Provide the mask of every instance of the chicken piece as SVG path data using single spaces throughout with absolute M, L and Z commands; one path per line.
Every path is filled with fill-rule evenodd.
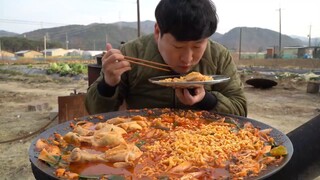
M 88 136 L 93 135 L 94 131 L 93 133 L 93 130 L 83 128 L 82 126 L 75 126 L 75 127 L 73 131 L 73 132 L 79 134 L 79 135 Z
M 78 147 L 81 145 L 81 141 L 92 145 L 96 147 L 100 147 L 107 146 L 113 147 L 125 142 L 124 137 L 123 139 L 122 134 L 124 134 L 127 132 L 125 130 L 121 128 L 111 124 L 104 123 L 100 123 L 95 127 L 99 129 L 98 130 L 94 130 L 92 135 L 91 136 L 79 135 L 77 133 L 71 132 L 67 133 L 63 138 L 65 141 Z
M 46 141 L 42 139 L 38 139 L 35 145 L 37 151 L 40 151 L 45 148 L 49 146 L 49 145 Z
M 117 125 L 118 124 L 131 121 L 131 120 L 132 119 L 128 118 L 114 117 L 116 118 L 112 118 L 106 121 L 106 123 L 111 124 Z
M 106 151 L 105 154 L 105 159 L 109 161 L 110 162 L 129 162 L 133 161 L 141 156 L 144 153 L 134 144 L 121 144 L 118 146 L 113 148 Z
M 101 147 L 108 146 L 113 147 L 125 142 L 125 141 L 121 134 L 118 133 L 113 131 L 109 132 L 105 131 L 96 131 L 93 136 L 80 136 L 72 132 L 67 133 L 64 137 L 64 139 L 65 141 L 78 147 L 80 146 L 82 142 L 85 143 L 87 143 L 93 146 L 97 147 Z
M 63 136 L 63 139 L 68 143 L 74 145 L 78 147 L 81 145 L 80 136 L 77 134 L 73 132 L 68 132 L 67 134 Z
M 86 151 L 87 150 L 82 150 L 79 148 L 74 148 L 71 153 L 70 156 L 70 162 L 102 162 L 108 162 L 104 158 L 103 159 L 104 155 L 103 153 L 99 154 L 92 154 Z
M 125 134 L 127 133 L 123 128 L 116 126 L 112 124 L 109 124 L 106 122 L 102 123 L 98 123 L 95 128 L 97 130 L 100 132 L 100 131 L 109 132 L 113 131 L 118 133 L 121 134 Z
M 106 123 L 117 125 L 117 124 L 133 121 L 143 121 L 147 122 L 147 118 L 139 115 L 135 116 L 133 116 L 129 118 L 125 118 L 117 117 L 107 120 Z
M 149 127 L 151 123 L 146 121 L 134 121 L 137 122 L 138 126 L 139 125 L 143 128 Z
M 110 132 L 98 131 L 100 132 L 96 132 L 93 136 L 88 136 L 90 137 L 84 136 L 80 137 L 80 141 L 82 142 L 86 142 L 96 147 L 100 147 L 107 146 L 113 147 L 123 143 L 125 143 L 125 141 L 121 134 L 120 134 L 116 132 Z
M 142 155 L 142 151 L 136 146 L 133 144 L 122 144 L 106 151 L 104 152 L 106 153 L 96 154 L 92 154 L 84 150 L 79 149 L 81 148 L 76 148 L 71 152 L 70 159 L 71 162 L 112 162 L 116 163 L 115 166 L 121 166 L 130 165 L 134 160 L 138 158 Z M 128 162 L 126 163 L 117 163 L 119 162 Z
M 131 120 L 134 121 L 147 121 L 147 118 L 139 115 L 131 117 Z
M 124 118 L 118 117 L 107 120 L 106 123 L 111 124 L 117 125 L 118 126 L 126 130 L 127 131 L 141 130 L 142 128 L 150 126 L 149 125 L 146 117 L 141 116 L 137 115 L 139 116 L 134 116 L 130 118 Z
M 135 121 L 129 121 L 131 122 L 126 122 L 118 124 L 118 126 L 124 129 L 129 132 L 131 131 L 142 130 L 142 127 Z

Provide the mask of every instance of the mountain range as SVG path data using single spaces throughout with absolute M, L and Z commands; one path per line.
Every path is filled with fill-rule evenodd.
M 107 24 L 95 23 L 87 25 L 70 25 L 51 28 L 40 29 L 33 31 L 20 34 L 0 30 L 0 37 L 24 37 L 31 40 L 43 41 L 45 36 L 47 41 L 52 42 L 58 42 L 64 45 L 64 48 L 72 49 L 95 50 L 104 50 L 106 41 L 111 43 L 116 48 L 123 42 L 131 40 L 137 37 L 138 33 L 137 26 L 137 22 L 115 22 L 117 23 Z M 265 50 L 269 47 L 279 47 L 279 32 L 256 27 L 235 27 L 228 32 L 221 34 L 217 32 L 209 38 L 220 43 L 228 48 L 228 49 L 236 51 L 240 48 L 240 36 L 241 38 L 241 50 L 251 52 L 260 52 Z M 307 46 L 309 42 L 297 36 L 290 36 L 283 34 L 281 36 L 281 47 L 294 46 Z M 148 34 L 153 32 L 155 21 L 144 21 L 140 23 L 140 35 Z M 319 44 L 320 38 L 313 38 L 313 44 Z

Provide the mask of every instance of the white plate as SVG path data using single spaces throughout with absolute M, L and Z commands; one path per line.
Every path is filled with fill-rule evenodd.
M 208 75 L 210 76 L 214 79 L 213 80 L 205 81 L 192 81 L 174 82 L 164 82 L 159 80 L 161 80 L 169 78 L 177 78 L 182 77 L 179 75 L 173 75 L 169 76 L 161 76 L 150 78 L 149 79 L 150 82 L 156 84 L 164 86 L 180 88 L 191 88 L 200 87 L 204 85 L 210 85 L 225 82 L 231 79 L 230 78 L 223 75 Z

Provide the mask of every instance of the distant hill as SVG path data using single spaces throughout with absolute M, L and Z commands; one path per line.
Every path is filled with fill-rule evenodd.
M 238 27 L 232 29 L 228 32 L 224 34 L 219 38 L 215 41 L 219 42 L 230 49 L 234 50 L 238 50 L 239 49 L 240 37 L 240 28 L 242 29 L 241 40 L 241 48 L 243 51 L 258 52 L 265 50 L 269 47 L 278 47 L 279 45 L 279 33 L 268 29 L 244 27 Z M 292 38 L 286 35 L 282 35 L 281 38 L 281 45 L 282 47 L 291 46 L 301 46 L 305 43 L 302 41 L 298 39 Z
M 11 32 L 3 31 L 5 30 L 0 30 L 0 37 L 11 37 L 19 35 L 19 34 Z
M 4 31 L 0 31 L 0 37 L 5 34 L 8 36 L 18 36 L 33 40 L 43 41 L 45 35 L 49 43 L 50 42 L 57 42 L 64 45 L 66 49 L 66 40 L 68 40 L 68 48 L 70 49 L 97 50 L 104 50 L 106 39 L 117 49 L 122 41 L 128 41 L 137 37 L 137 22 L 116 22 L 118 23 L 106 24 L 102 24 L 96 23 L 88 25 L 71 25 L 52 28 L 41 29 L 21 34 L 12 33 Z M 242 29 L 241 47 L 242 51 L 259 52 L 264 50 L 269 47 L 277 47 L 279 44 L 279 33 L 271 30 L 253 27 L 237 27 L 224 34 L 221 34 L 217 32 L 210 38 L 222 44 L 232 50 L 239 50 L 240 28 Z M 307 42 L 282 34 L 282 47 L 289 46 L 297 46 L 308 45 Z M 155 22 L 153 21 L 144 21 L 140 23 L 141 35 L 152 33 Z
M 320 37 L 313 38 L 313 36 L 310 40 L 311 46 L 320 46 Z M 309 38 L 307 36 L 305 37 L 293 35 L 290 37 L 294 38 L 299 39 L 304 42 L 305 42 L 306 45 L 310 44 L 309 43 Z
M 221 34 L 217 32 L 216 32 L 209 38 L 212 40 L 216 41 L 218 39 L 222 38 L 223 34 Z
M 32 50 L 39 51 L 43 50 L 43 41 L 39 41 L 27 39 L 28 38 L 13 36 L 15 37 L 0 37 L 1 45 L 1 50 L 3 50 L 14 53 L 15 52 L 25 50 Z M 62 47 L 62 45 L 58 43 L 54 43 L 48 42 L 46 45 L 47 48 L 57 48 Z
M 140 27 L 141 31 L 142 32 L 146 34 L 149 34 L 154 32 L 154 27 L 155 23 L 154 21 L 146 20 L 148 21 L 144 21 L 140 23 Z M 124 27 L 128 27 L 132 28 L 137 29 L 137 22 L 128 22 L 120 21 L 122 22 L 113 23 L 116 25 Z
M 37 40 L 44 39 L 45 34 L 49 41 L 55 42 L 59 42 L 66 45 L 66 40 L 68 40 L 68 48 L 70 49 L 72 48 L 86 50 L 104 50 L 105 48 L 106 40 L 111 43 L 114 47 L 118 48 L 121 41 L 127 41 L 132 39 L 137 36 L 137 29 L 132 28 L 128 27 L 120 27 L 114 24 L 100 24 L 96 23 L 85 26 L 83 25 L 71 25 L 59 27 L 45 29 L 35 30 L 37 31 L 28 32 L 23 34 L 27 39 Z

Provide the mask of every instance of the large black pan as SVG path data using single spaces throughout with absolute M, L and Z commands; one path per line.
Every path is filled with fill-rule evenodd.
M 31 164 L 33 173 L 36 179 L 47 179 L 45 180 L 54 179 L 59 179 L 54 175 L 55 169 L 49 166 L 43 162 L 37 159 L 39 152 L 35 150 L 35 144 L 37 140 L 42 138 L 46 139 L 53 136 L 54 131 L 62 135 L 63 135 L 72 130 L 70 127 L 70 123 L 76 121 L 71 120 L 51 128 L 42 133 L 34 139 L 29 149 L 29 157 Z M 272 166 L 268 166 L 268 168 L 260 173 L 258 177 L 248 178 L 249 179 L 263 179 L 268 177 L 272 175 L 278 171 L 282 168 L 288 163 L 292 156 L 293 152 L 293 147 L 291 142 L 289 138 L 283 133 L 276 129 L 271 127 L 268 125 L 258 121 L 251 119 L 243 117 L 231 115 L 224 115 L 238 120 L 241 125 L 245 122 L 250 122 L 256 127 L 263 129 L 272 128 L 273 130 L 270 135 L 274 138 L 277 144 L 282 144 L 287 148 L 288 154 L 280 164 Z M 127 111 L 120 111 L 101 114 L 100 115 L 104 116 L 104 119 L 108 119 L 119 116 L 143 115 L 147 115 L 150 110 L 144 109 L 145 110 Z M 79 119 L 82 120 L 88 120 L 92 122 L 100 122 L 102 121 L 94 117 L 96 116 L 87 116 Z M 160 109 L 152 109 L 152 112 L 160 113 L 163 111 Z

